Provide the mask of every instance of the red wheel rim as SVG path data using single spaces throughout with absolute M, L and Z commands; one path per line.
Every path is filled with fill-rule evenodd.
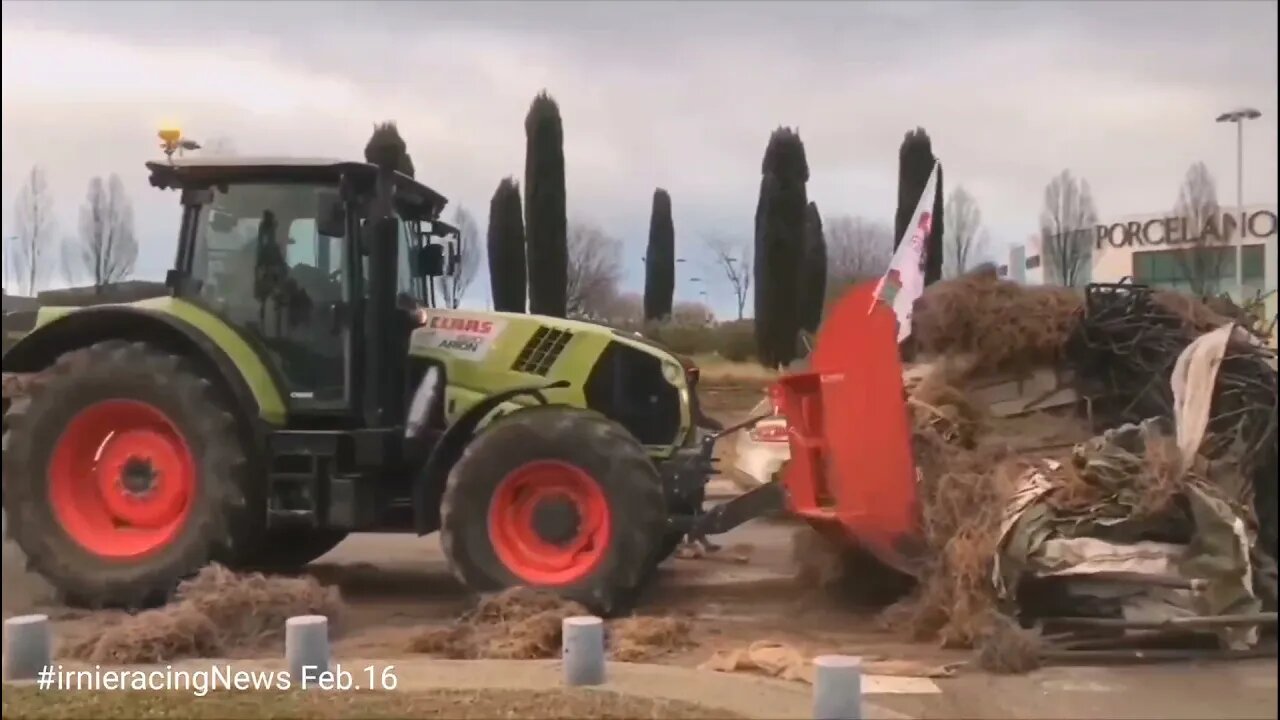
M 195 491 L 195 463 L 189 447 L 171 420 L 153 405 L 129 400 L 109 400 L 93 404 L 76 415 L 56 441 L 49 466 L 49 498 L 54 515 L 65 532 L 85 550 L 105 558 L 128 559 L 151 553 L 172 541 L 186 520 Z
M 545 460 L 528 463 L 514 470 L 501 480 L 491 504 L 489 516 L 489 535 L 498 558 L 512 573 L 527 583 L 546 586 L 573 583 L 593 571 L 603 558 L 608 546 L 611 529 L 611 514 L 605 495 L 599 484 L 585 471 L 567 463 Z M 569 511 L 576 519 L 571 531 L 563 537 L 548 539 L 546 527 L 539 528 L 539 515 L 554 507 L 563 516 Z

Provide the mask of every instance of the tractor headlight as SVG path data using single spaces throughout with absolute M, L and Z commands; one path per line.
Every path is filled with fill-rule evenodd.
M 405 438 L 410 439 L 418 436 L 429 420 L 430 411 L 435 404 L 439 388 L 439 371 L 437 367 L 431 365 L 426 371 L 412 399 L 407 414 L 405 426 Z
M 682 369 L 677 365 L 665 362 L 662 365 L 662 374 L 665 380 L 670 384 L 677 385 L 683 374 Z

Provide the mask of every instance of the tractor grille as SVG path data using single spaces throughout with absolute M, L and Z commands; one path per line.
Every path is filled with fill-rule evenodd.
M 655 356 L 617 342 L 610 342 L 589 375 L 583 390 L 589 407 L 622 424 L 637 440 L 646 445 L 671 445 L 680 442 L 681 414 L 681 397 L 679 391 L 663 377 L 661 361 Z
M 574 335 L 570 332 L 543 327 L 538 329 L 521 351 L 513 365 L 514 371 L 545 376 Z

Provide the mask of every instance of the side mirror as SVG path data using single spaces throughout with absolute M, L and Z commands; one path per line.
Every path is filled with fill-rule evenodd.
M 461 263 L 461 256 L 459 246 L 455 243 L 450 246 L 448 254 L 448 262 L 447 273 L 450 277 L 456 275 L 459 271 Z
M 344 237 L 346 233 L 346 212 L 340 196 L 336 194 L 325 194 L 320 196 L 316 222 L 318 233 L 324 236 L 336 238 Z
M 417 250 L 414 266 L 415 274 L 419 277 L 440 277 L 444 275 L 445 267 L 445 256 L 443 247 L 435 244 L 427 244 Z

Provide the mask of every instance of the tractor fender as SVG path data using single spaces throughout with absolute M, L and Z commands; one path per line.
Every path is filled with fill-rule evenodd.
M 439 512 L 438 499 L 443 489 L 445 477 L 456 462 L 484 419 L 499 406 L 520 396 L 529 395 L 535 397 L 542 406 L 548 403 L 542 391 L 568 386 L 567 381 L 557 381 L 552 383 L 517 387 L 487 396 L 469 409 L 445 431 L 431 452 L 422 469 L 413 478 L 412 497 L 415 531 L 421 536 L 437 530 Z
M 125 305 L 89 307 L 75 310 L 36 327 L 12 345 L 3 355 L 3 368 L 6 373 L 36 373 L 51 365 L 61 354 L 109 339 L 151 343 L 165 350 L 188 358 L 202 366 L 208 378 L 228 392 L 243 418 L 259 418 L 264 408 L 240 369 L 225 349 L 192 324 L 167 312 Z

